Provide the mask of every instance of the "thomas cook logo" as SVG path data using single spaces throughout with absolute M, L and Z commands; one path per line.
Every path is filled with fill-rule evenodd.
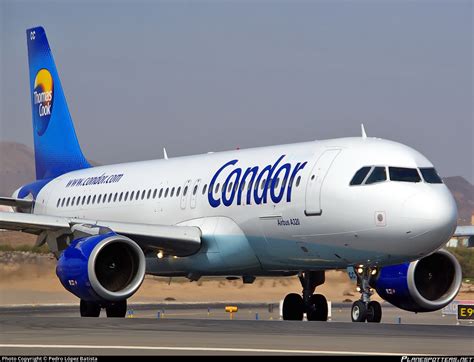
M 53 94 L 54 90 L 53 79 L 50 72 L 46 69 L 41 69 L 36 75 L 34 84 L 33 101 L 34 107 L 33 111 L 35 120 L 35 129 L 38 135 L 43 135 L 48 126 L 52 112 L 53 102 Z

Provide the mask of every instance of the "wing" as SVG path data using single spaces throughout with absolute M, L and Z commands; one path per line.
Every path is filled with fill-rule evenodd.
M 69 235 L 73 236 L 77 226 L 84 225 L 90 225 L 108 228 L 117 233 L 128 237 L 135 241 L 143 249 L 162 250 L 177 256 L 184 256 L 191 255 L 197 252 L 201 245 L 201 230 L 197 227 L 190 226 L 158 225 L 120 222 L 101 220 L 92 220 L 44 215 L 0 212 L 0 228 L 11 230 L 16 230 L 38 235 L 44 235 L 48 233 L 55 235 Z M 42 240 L 47 240 L 45 236 Z M 84 232 L 83 228 L 80 232 Z

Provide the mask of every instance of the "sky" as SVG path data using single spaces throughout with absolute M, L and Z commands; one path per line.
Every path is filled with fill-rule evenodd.
M 39 25 L 45 27 L 83 152 L 88 159 L 103 164 L 159 158 L 165 146 L 170 157 L 214 151 L 360 135 L 360 123 L 364 123 L 368 135 L 397 141 L 415 148 L 432 161 L 442 176 L 462 176 L 474 183 L 473 141 L 474 135 L 473 96 L 473 4 L 470 0 L 422 1 L 228 1 L 22 1 L 0 0 L 0 140 L 33 144 L 25 29 Z

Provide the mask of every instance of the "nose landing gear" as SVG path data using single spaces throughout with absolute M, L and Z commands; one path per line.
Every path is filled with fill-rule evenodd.
M 285 298 L 283 304 L 283 320 L 303 320 L 303 314 L 306 313 L 308 321 L 326 321 L 328 316 L 328 308 L 326 298 L 320 294 L 313 294 L 317 286 L 323 284 L 325 281 L 325 276 L 324 271 L 312 271 L 308 272 L 299 273 L 299 277 L 302 287 L 303 287 L 302 296 L 295 293 L 288 294 Z
M 377 323 L 381 322 L 382 312 L 381 304 L 376 301 L 370 301 L 370 297 L 374 294 L 369 285 L 370 278 L 374 277 L 377 273 L 377 269 L 360 265 L 356 269 L 358 291 L 361 293 L 361 299 L 353 303 L 351 310 L 351 318 L 353 322 L 368 322 Z

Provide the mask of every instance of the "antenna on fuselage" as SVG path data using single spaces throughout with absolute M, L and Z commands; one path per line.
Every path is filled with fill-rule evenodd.
M 367 135 L 365 130 L 364 125 L 365 124 L 361 123 L 361 128 L 362 138 L 365 139 L 367 138 Z
M 168 156 L 167 153 L 166 148 L 163 148 L 163 153 L 165 161 L 166 160 L 168 160 Z

